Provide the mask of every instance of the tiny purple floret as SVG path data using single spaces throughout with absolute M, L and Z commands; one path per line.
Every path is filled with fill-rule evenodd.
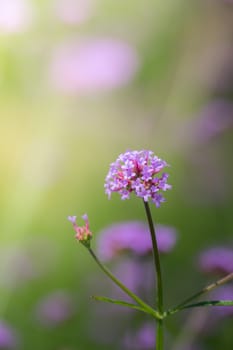
M 73 224 L 77 223 L 76 222 L 76 220 L 77 216 L 68 216 L 68 220 Z
M 120 195 L 122 200 L 129 199 L 132 192 L 134 192 L 137 196 L 141 198 L 147 203 L 150 199 L 158 208 L 161 203 L 165 201 L 164 197 L 162 196 L 161 191 L 165 191 L 171 189 L 171 185 L 167 184 L 168 174 L 166 173 L 159 174 L 168 164 L 163 160 L 154 155 L 153 151 L 144 150 L 139 151 L 128 151 L 122 154 L 120 154 L 116 161 L 110 165 L 110 169 L 105 180 L 105 192 L 110 199 L 113 192 L 118 192 Z

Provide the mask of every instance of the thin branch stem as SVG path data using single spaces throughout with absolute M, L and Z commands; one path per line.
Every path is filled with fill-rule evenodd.
M 181 309 L 187 304 L 191 301 L 197 298 L 206 293 L 211 291 L 216 288 L 228 282 L 233 279 L 233 272 L 229 274 L 213 283 L 210 284 L 203 288 L 198 292 L 186 299 L 173 308 L 167 311 L 169 312 L 165 313 L 168 315 L 173 314 L 177 312 Z
M 95 261 L 106 275 L 121 289 L 129 296 L 139 305 L 148 313 L 152 315 L 154 317 L 158 319 L 162 318 L 161 317 L 161 315 L 154 309 L 146 303 L 140 298 L 127 288 L 121 281 L 116 278 L 106 266 L 102 264 L 102 263 L 95 254 L 93 250 L 90 248 L 87 249 Z

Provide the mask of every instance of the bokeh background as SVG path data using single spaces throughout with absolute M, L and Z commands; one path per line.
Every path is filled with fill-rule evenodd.
M 140 349 L 151 349 L 149 330 L 144 345 L 139 345 L 135 333 L 144 321 L 142 317 L 108 305 L 100 305 L 90 299 L 91 295 L 100 293 L 111 296 L 111 286 L 83 247 L 75 241 L 71 225 L 67 220 L 67 215 L 77 215 L 81 225 L 81 215 L 88 213 L 94 237 L 93 247 L 97 246 L 102 230 L 112 224 L 130 220 L 146 221 L 143 206 L 137 197 L 123 202 L 116 194 L 110 202 L 104 192 L 104 181 L 109 165 L 121 153 L 129 149 L 150 149 L 169 163 L 170 182 L 174 188 L 166 194 L 166 202 L 159 209 L 151 208 L 155 222 L 174 227 L 177 232 L 177 243 L 172 252 L 162 257 L 166 306 L 171 306 L 216 278 L 212 275 L 204 274 L 198 267 L 198 253 L 213 246 L 224 246 L 233 251 L 232 239 L 233 215 L 232 157 L 233 99 L 233 6 L 232 0 L 149 0 L 145 1 L 135 0 L 116 1 L 112 0 L 0 0 L 0 207 L 0 348 L 29 350 Z M 166 334 L 169 349 L 233 349 L 232 325 L 232 309 L 229 314 L 211 327 L 209 320 L 217 318 L 216 313 L 211 314 L 195 311 L 190 317 L 185 312 L 168 320 Z M 233 298 L 233 292 L 230 288 L 228 298 Z M 129 280 L 133 273 L 129 268 Z

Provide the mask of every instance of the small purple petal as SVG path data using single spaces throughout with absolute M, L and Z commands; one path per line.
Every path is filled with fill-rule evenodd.
M 68 218 L 67 218 L 71 223 L 75 224 L 76 222 L 76 220 L 77 216 L 68 216 Z
M 82 218 L 84 221 L 88 221 L 88 215 L 86 214 L 85 213 L 82 217 Z

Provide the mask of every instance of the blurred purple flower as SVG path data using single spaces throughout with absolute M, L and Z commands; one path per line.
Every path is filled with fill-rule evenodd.
M 15 349 L 18 343 L 18 340 L 15 331 L 9 325 L 2 321 L 0 321 L 0 349 L 6 350 L 7 349 Z
M 151 263 L 148 259 L 143 260 L 143 259 L 138 260 L 134 259 L 126 258 L 128 259 L 119 260 L 113 268 L 112 268 L 115 275 L 131 290 L 135 293 L 144 296 L 147 300 L 151 298 L 151 291 L 155 288 L 154 271 L 153 265 Z M 111 285 L 111 289 L 110 294 L 115 298 L 132 301 L 131 299 L 126 296 L 124 292 L 114 285 Z M 123 311 L 128 313 L 133 310 L 126 308 L 121 308 L 121 314 Z M 150 301 L 153 302 L 153 300 Z
M 72 317 L 74 312 L 75 307 L 74 302 L 72 296 L 68 292 L 64 291 L 56 291 L 47 296 L 40 301 L 36 307 L 36 315 L 38 320 L 43 326 L 48 327 L 55 327 L 61 325 Z
M 212 334 L 216 329 L 219 330 L 220 326 L 225 326 L 223 321 L 227 321 L 232 319 L 233 313 L 233 306 L 213 306 L 200 310 L 200 315 L 203 315 L 203 321 L 201 327 L 198 328 L 200 334 L 201 333 L 208 334 Z M 206 300 L 233 300 L 233 285 L 226 285 L 218 288 L 211 292 Z
M 150 233 L 147 224 L 143 222 L 137 221 L 127 221 L 115 224 L 114 224 L 101 231 L 98 237 L 98 252 L 102 260 L 106 261 L 112 259 L 120 253 L 124 251 L 128 251 L 140 256 L 148 254 L 152 251 L 152 247 Z M 177 236 L 176 230 L 172 227 L 163 225 L 156 225 L 155 227 L 159 251 L 162 253 L 166 253 L 170 252 L 173 248 L 176 242 Z
M 11 245 L 10 247 L 4 247 L 1 252 L 0 257 L 0 285 L 6 286 L 9 288 L 18 288 L 33 280 L 37 278 L 39 274 L 38 268 L 36 266 L 35 261 L 26 249 L 19 247 L 15 247 Z
M 230 172 L 228 168 L 229 164 L 227 158 L 222 156 L 224 154 L 228 152 L 222 149 L 223 145 L 220 141 L 225 134 L 233 129 L 233 103 L 225 99 L 215 99 L 204 106 L 199 115 L 194 121 L 189 124 L 186 134 L 188 135 L 188 143 L 193 146 L 187 154 L 189 166 L 188 169 L 188 174 L 190 181 L 185 184 L 190 199 L 200 201 L 208 204 L 213 202 L 219 205 L 228 199 L 231 194 L 230 188 L 231 182 Z
M 201 271 L 208 273 L 227 274 L 233 272 L 233 249 L 232 249 L 228 247 L 221 246 L 217 246 L 205 250 L 199 255 L 198 260 L 198 265 Z
M 201 112 L 197 121 L 195 121 L 195 125 L 192 125 L 190 132 L 195 138 L 195 142 L 199 142 L 204 143 L 224 132 L 228 129 L 233 127 L 233 105 L 230 101 L 224 100 L 218 99 L 220 100 L 214 100 L 205 106 Z
M 226 285 L 219 288 L 212 292 L 211 297 L 214 300 L 233 300 L 233 286 L 231 285 Z M 233 306 L 217 306 L 212 309 L 213 314 L 219 317 L 222 317 L 233 316 Z
M 131 259 L 132 260 L 121 260 L 114 268 L 114 272 L 121 280 L 126 286 L 135 292 L 137 292 L 144 283 L 146 280 L 145 276 L 146 270 L 141 262 L 138 262 Z M 118 289 L 117 289 L 120 293 L 122 291 Z
M 67 220 L 68 218 L 68 222 L 69 220 L 72 224 L 76 224 L 76 220 L 77 216 L 68 216 Z
M 56 0 L 54 3 L 54 9 L 57 16 L 59 20 L 60 20 L 66 24 L 72 25 L 79 24 L 83 22 L 89 18 L 92 12 L 93 2 L 94 1 L 88 0 Z
M 40 235 L 37 231 L 36 235 L 33 235 L 24 242 L 23 246 L 15 245 L 11 244 L 7 246 L 3 246 L 0 250 L 0 287 L 15 288 L 20 288 L 53 272 L 57 267 L 57 263 L 59 254 L 60 246 L 52 241 L 50 238 Z M 43 259 L 41 259 L 41 253 L 43 250 Z
M 130 332 L 124 336 L 123 340 L 123 344 L 125 349 L 128 350 L 149 350 L 154 349 L 155 343 L 155 328 L 154 324 L 150 323 L 145 323 L 144 325 L 135 332 Z
M 122 200 L 129 199 L 132 192 L 134 192 L 138 197 L 143 198 L 144 202 L 148 202 L 150 198 L 154 204 L 159 207 L 161 203 L 165 201 L 164 197 L 161 195 L 161 191 L 165 191 L 171 188 L 171 186 L 167 184 L 168 175 L 167 173 L 163 173 L 157 176 L 168 164 L 163 160 L 159 158 L 151 151 L 145 150 L 139 151 L 127 151 L 124 153 L 119 155 L 115 162 L 110 164 L 110 169 L 105 180 L 105 191 L 109 198 L 110 198 L 113 192 L 118 192 L 120 195 Z
M 194 200 L 200 201 L 203 203 L 216 203 L 217 205 L 221 205 L 230 196 L 231 192 L 229 188 L 231 184 L 230 172 L 226 169 L 226 163 L 225 159 L 217 154 L 216 149 L 210 145 L 209 147 L 203 146 L 206 148 L 190 155 L 189 160 L 191 163 L 189 168 L 190 180 L 189 184 L 187 184 L 187 190 L 189 194 L 189 198 L 193 201 Z
M 49 77 L 53 86 L 58 90 L 64 93 L 72 94 L 77 93 L 85 94 L 102 92 L 118 88 L 128 83 L 133 77 L 136 72 L 138 65 L 138 58 L 134 49 L 127 43 L 118 39 L 108 38 L 93 38 L 85 41 L 66 44 L 62 45 L 55 50 L 52 56 L 49 71 Z
M 21 32 L 26 30 L 30 25 L 32 21 L 33 15 L 33 10 L 30 2 L 26 0 L 0 0 L 0 32 L 8 33 Z

